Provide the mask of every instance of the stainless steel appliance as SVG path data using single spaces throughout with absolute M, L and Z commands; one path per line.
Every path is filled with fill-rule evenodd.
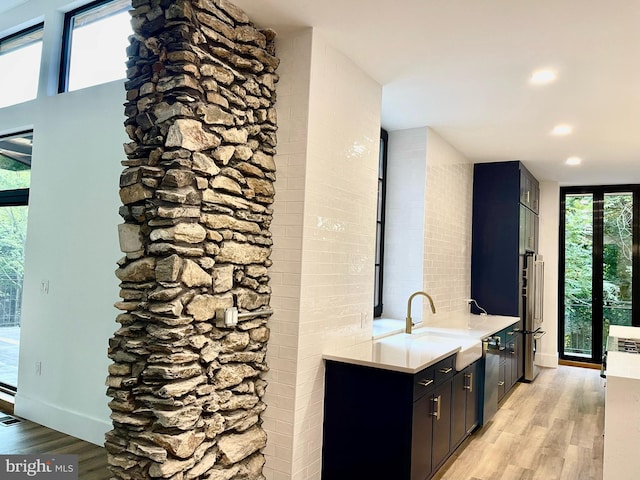
M 609 336 L 607 343 L 607 351 L 615 351 L 634 354 L 640 354 L 640 339 L 628 338 Z
M 501 353 L 505 347 L 501 344 L 501 340 L 499 336 L 490 336 L 482 339 L 483 349 L 483 355 L 485 359 L 484 384 L 484 394 L 482 397 L 482 412 L 481 425 L 486 425 L 493 417 L 497 411 L 498 407 L 499 366 Z
M 523 258 L 522 281 L 523 325 L 522 333 L 524 338 L 524 372 L 523 381 L 532 382 L 538 374 L 539 369 L 535 362 L 536 353 L 540 347 L 542 338 L 546 333 L 541 329 L 543 321 L 544 264 L 542 256 L 529 251 Z

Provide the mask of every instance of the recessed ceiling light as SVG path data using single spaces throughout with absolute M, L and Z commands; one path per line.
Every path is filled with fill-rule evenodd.
M 530 79 L 531 83 L 540 85 L 549 83 L 554 81 L 557 77 L 556 72 L 550 69 L 541 69 L 533 72 Z
M 565 160 L 566 165 L 575 166 L 581 164 L 582 160 L 582 159 L 576 156 L 572 156 L 572 157 L 567 158 L 566 162 Z
M 565 124 L 558 124 L 552 129 L 551 133 L 552 135 L 561 136 L 568 135 L 572 133 L 573 128 L 571 125 Z

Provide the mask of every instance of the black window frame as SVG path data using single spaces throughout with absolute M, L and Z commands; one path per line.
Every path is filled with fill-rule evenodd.
M 1 48 L 2 50 L 2 45 L 8 43 L 17 39 L 18 38 L 29 35 L 40 30 L 42 33 L 39 40 L 33 40 L 43 42 L 44 30 L 44 22 L 40 22 L 38 23 L 20 30 L 16 32 L 0 38 L 0 55 L 2 55 Z M 28 42 L 17 47 L 17 48 L 21 48 L 27 45 L 32 42 Z M 41 65 L 39 65 L 38 70 L 38 76 L 40 76 Z M 6 137 L 6 135 L 2 135 L 0 138 Z M 8 107 L 13 105 L 8 105 L 2 108 Z M 37 96 L 37 90 L 36 92 L 36 98 Z
M 0 190 L 0 207 L 21 206 L 27 206 L 28 203 L 30 187 L 24 188 L 6 190 Z M 33 139 L 34 129 L 28 129 L 0 135 L 0 140 L 18 137 L 26 135 L 31 135 Z
M 378 195 L 377 204 L 382 211 L 376 213 L 376 249 L 374 263 L 375 280 L 373 284 L 377 286 L 374 291 L 374 318 L 381 317 L 383 310 L 383 289 L 384 267 L 384 238 L 385 234 L 386 204 L 386 177 L 388 150 L 388 132 L 381 128 L 380 135 L 380 147 L 378 177 Z M 377 295 L 378 302 L 375 301 Z
M 560 217 L 558 290 L 558 352 L 560 360 L 600 364 L 603 353 L 603 330 L 602 326 L 603 310 L 602 292 L 603 286 L 603 242 L 602 235 L 604 204 L 605 195 L 611 193 L 631 193 L 633 197 L 632 248 L 632 326 L 640 327 L 640 184 L 620 185 L 570 186 L 560 187 Z M 592 281 L 593 310 L 592 319 L 592 359 L 565 353 L 564 348 L 565 324 L 564 295 L 566 262 L 565 263 L 566 207 L 566 195 L 589 194 L 593 196 L 593 222 Z
M 89 11 L 100 8 L 104 5 L 114 2 L 118 0 L 96 0 L 65 13 L 63 25 L 62 43 L 60 59 L 58 86 L 58 93 L 65 93 L 69 91 L 70 58 L 72 43 L 72 33 L 74 26 L 74 20 L 76 16 L 81 15 Z
M 28 206 L 30 187 L 25 188 L 8 190 L 0 190 L 0 207 Z M 17 392 L 17 386 L 11 385 L 0 381 L 0 392 L 11 396 L 15 396 Z M 4 135 L 0 135 L 0 140 L 9 138 L 17 137 L 22 135 L 29 134 L 33 137 L 33 128 Z
M 35 32 L 41 30 L 44 34 L 44 22 L 41 22 L 6 36 L 0 38 L 0 48 L 3 43 L 7 43 L 12 41 L 18 38 L 29 35 Z M 40 41 L 44 41 L 41 38 Z

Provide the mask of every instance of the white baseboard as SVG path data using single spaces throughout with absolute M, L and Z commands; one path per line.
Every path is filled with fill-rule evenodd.
M 541 367 L 554 368 L 558 367 L 558 353 L 552 354 L 545 354 L 540 352 L 536 352 L 535 357 L 535 364 Z
M 104 436 L 107 431 L 111 430 L 112 426 L 109 421 L 89 416 L 83 413 L 64 409 L 54 405 L 21 395 L 18 390 L 15 400 L 15 409 L 14 414 L 19 417 L 29 420 L 55 430 L 100 446 L 104 446 Z

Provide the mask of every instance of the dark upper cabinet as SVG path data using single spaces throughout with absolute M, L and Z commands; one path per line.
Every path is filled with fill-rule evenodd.
M 537 181 L 519 161 L 484 163 L 474 164 L 472 241 L 471 296 L 491 314 L 520 316 L 521 304 L 521 255 L 528 251 L 537 251 L 538 232 L 539 187 Z

